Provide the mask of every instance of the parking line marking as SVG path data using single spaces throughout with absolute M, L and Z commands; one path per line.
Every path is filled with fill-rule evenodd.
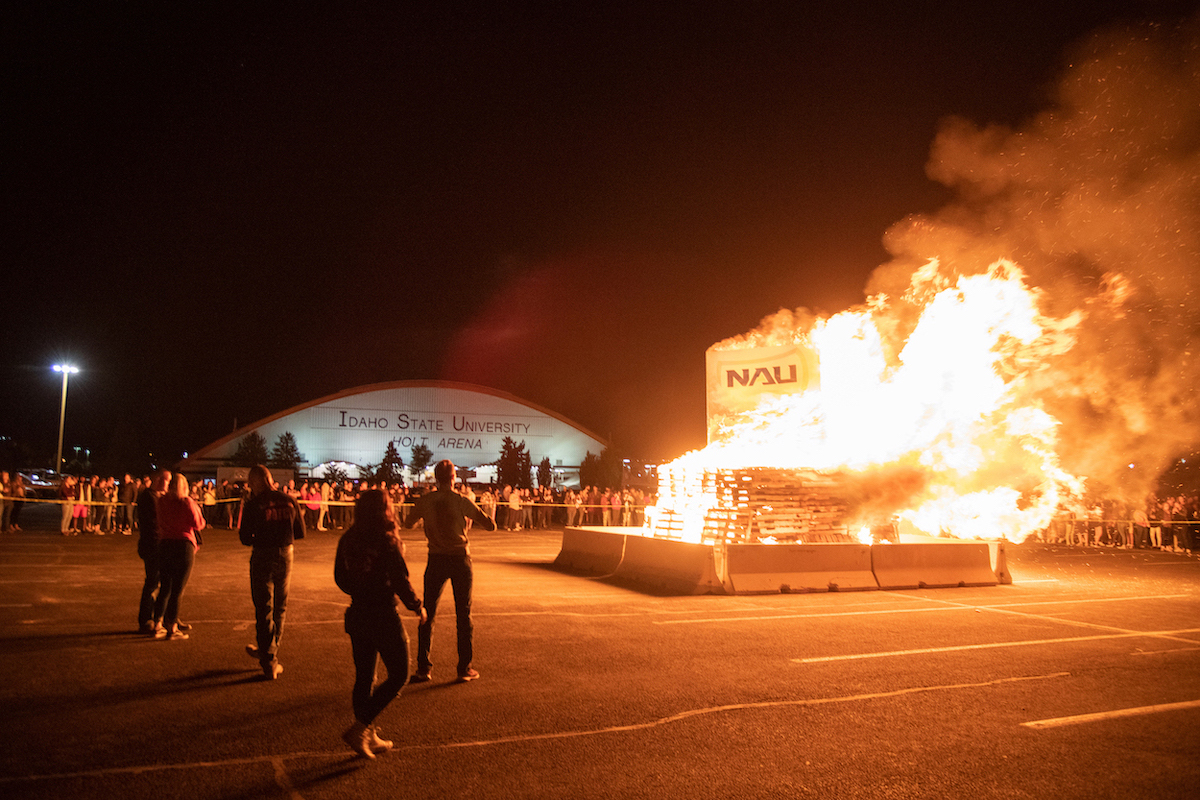
M 1041 675 L 1011 677 L 980 682 L 908 688 L 875 693 L 868 693 L 838 697 L 767 701 L 742 703 L 693 709 L 646 722 L 602 728 L 504 737 L 476 741 L 449 743 L 432 746 L 429 749 L 447 749 L 572 738 L 610 733 L 645 730 L 699 716 L 737 710 L 813 706 L 889 698 L 931 692 L 988 687 L 1017 682 L 1051 679 L 1070 676 L 1069 671 Z
M 488 739 L 427 745 L 423 744 L 396 747 L 392 752 L 433 751 L 574 738 L 606 734 L 647 730 L 700 716 L 737 710 L 816 706 L 855 702 L 937 692 L 991 687 L 1014 683 L 1055 679 L 1071 676 L 1068 671 L 1047 674 L 1010 677 L 971 683 L 911 687 L 889 691 L 833 697 L 765 701 L 714 706 L 692 709 L 645 722 L 599 728 L 499 737 Z M 40 781 L 102 777 L 216 767 L 267 764 L 272 766 L 277 786 L 286 791 L 296 792 L 285 772 L 280 772 L 285 761 L 305 758 L 332 759 L 354 761 L 343 748 L 335 751 L 307 751 L 221 760 L 104 768 L 64 773 L 17 776 L 0 776 L 0 785 Z
M 1123 709 L 1064 717 L 1046 719 L 1019 723 L 1025 727 L 1040 729 L 1090 723 L 1104 720 L 1147 715 L 1171 711 L 1195 708 L 1200 708 L 1200 700 L 1189 701 Z
M 1173 636 L 1200 632 L 1199 628 L 1165 631 L 1128 632 L 1101 635 L 1074 637 L 979 644 L 880 652 L 806 658 L 794 658 L 789 661 L 803 664 L 858 660 L 877 658 L 1003 648 L 1009 647 L 1030 646 L 1128 638 Z
M 652 621 L 657 625 L 695 624 L 712 622 L 749 621 L 850 616 L 881 614 L 914 613 L 936 611 L 983 609 L 992 610 L 1019 607 L 1047 605 L 1095 603 L 1159 599 L 1174 599 L 1191 596 L 1185 594 L 1131 597 L 1093 598 L 1068 599 L 1049 601 L 1032 601 L 1027 603 L 981 604 L 960 603 L 938 598 L 904 598 L 938 604 L 932 607 L 828 612 L 816 613 L 802 613 L 732 617 L 715 617 L 691 619 Z

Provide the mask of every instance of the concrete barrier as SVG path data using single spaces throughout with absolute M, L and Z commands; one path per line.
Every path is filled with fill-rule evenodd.
M 872 570 L 870 546 L 863 544 L 840 543 L 836 544 L 729 544 L 726 550 L 727 579 L 733 593 L 800 592 L 816 592 L 878 589 L 878 584 Z
M 563 530 L 562 545 L 554 564 L 557 568 L 594 575 L 610 575 L 616 571 L 624 556 L 626 540 L 629 536 L 628 529 L 600 528 L 567 528 Z
M 643 536 L 641 528 L 603 528 L 565 528 L 561 549 L 554 563 L 558 568 L 597 577 L 608 577 L 652 590 L 677 594 L 713 594 L 788 593 L 981 586 L 1011 583 L 1003 543 L 929 538 L 868 546 L 855 543 L 805 544 L 731 544 L 719 546 Z
M 988 543 L 979 541 L 956 541 L 948 540 L 935 543 L 901 543 L 876 545 L 871 548 L 872 569 L 881 589 L 943 588 L 947 587 L 996 585 L 999 580 L 993 568 Z
M 716 549 L 713 545 L 688 543 L 675 540 L 629 535 L 626 540 L 624 557 L 613 577 L 653 589 L 674 594 L 724 594 L 729 592 L 722 579 L 723 569 L 717 563 Z

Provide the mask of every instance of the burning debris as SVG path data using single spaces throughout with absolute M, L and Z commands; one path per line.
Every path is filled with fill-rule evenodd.
M 700 537 L 702 541 L 741 542 L 818 542 L 829 543 L 855 541 L 847 529 L 848 504 L 845 485 L 834 476 L 806 469 L 752 468 L 694 471 L 685 468 L 674 469 L 669 466 L 659 471 L 659 501 L 652 524 L 657 534 L 685 538 L 697 522 L 686 517 L 691 508 L 703 509 Z
M 986 274 L 948 280 L 935 260 L 918 271 L 903 298 L 873 297 L 864 308 L 817 320 L 807 331 L 770 330 L 716 345 L 714 351 L 756 352 L 746 345 L 792 337 L 789 346 L 819 364 L 819 379 L 790 394 L 777 384 L 748 404 L 737 396 L 756 387 L 710 374 L 710 445 L 661 468 L 659 504 L 652 526 L 655 535 L 675 535 L 690 541 L 761 541 L 765 539 L 806 542 L 871 538 L 871 530 L 896 522 L 917 532 L 1020 539 L 1046 525 L 1060 503 L 1082 490 L 1078 479 L 1060 469 L 1055 452 L 1057 423 L 1030 392 L 1032 377 L 1049 356 L 1070 349 L 1075 320 L 1054 320 L 1038 312 L 1038 293 L 1026 285 L 1022 271 L 1010 262 L 996 262 Z M 900 347 L 891 346 L 884 334 L 894 326 L 894 307 L 923 306 L 919 321 Z M 712 386 L 735 392 L 732 398 L 712 393 Z M 764 356 L 777 359 L 777 343 Z

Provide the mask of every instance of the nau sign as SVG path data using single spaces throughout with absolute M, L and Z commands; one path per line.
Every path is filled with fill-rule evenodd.
M 816 354 L 811 348 L 801 345 L 724 350 L 709 349 L 706 354 L 708 438 L 711 443 L 716 424 L 727 415 L 751 410 L 767 395 L 775 395 L 799 393 L 816 387 L 819 373 Z
M 781 373 L 784 367 L 776 366 L 772 368 L 761 366 L 754 368 L 752 374 L 750 368 L 744 367 L 739 370 L 726 368 L 725 372 L 728 388 L 732 389 L 736 385 L 752 387 L 760 383 L 764 386 L 798 382 L 797 364 L 790 364 L 786 367 L 789 371 L 786 377 Z

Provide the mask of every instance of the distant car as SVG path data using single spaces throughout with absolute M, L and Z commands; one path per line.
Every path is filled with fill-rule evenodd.
M 60 482 L 59 478 L 47 478 L 35 473 L 19 473 L 25 486 L 26 496 L 38 499 L 54 500 L 58 498 Z

